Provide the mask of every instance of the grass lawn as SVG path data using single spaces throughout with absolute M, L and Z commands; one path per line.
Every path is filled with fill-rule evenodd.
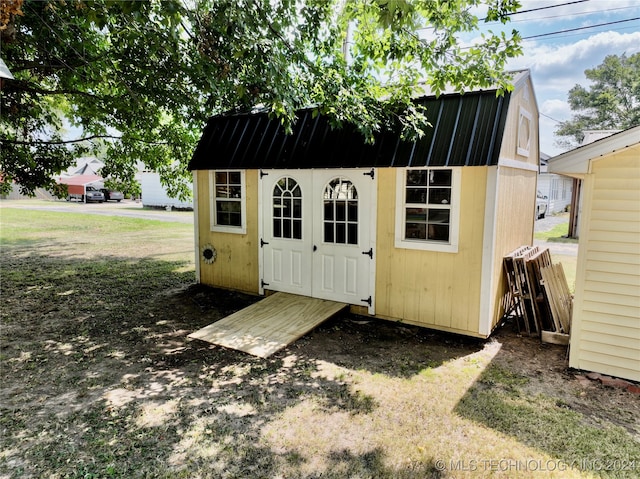
M 556 225 L 551 229 L 546 231 L 537 232 L 533 235 L 536 239 L 543 240 L 550 242 L 567 243 L 577 244 L 578 240 L 574 238 L 567 238 L 568 232 L 568 220 L 567 222 Z
M 256 297 L 194 285 L 193 229 L 192 225 L 130 218 L 36 211 L 0 207 L 0 289 L 1 299 L 0 478 L 468 478 L 591 477 L 636 478 L 640 476 L 640 400 L 630 392 L 580 380 L 567 368 L 565 347 L 543 344 L 537 338 L 519 337 L 508 323 L 485 342 L 400 324 L 341 314 L 266 360 L 185 338 L 189 333 L 256 301 Z

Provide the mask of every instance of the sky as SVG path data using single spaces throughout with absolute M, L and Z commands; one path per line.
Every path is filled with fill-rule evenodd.
M 509 70 L 530 69 L 540 115 L 540 151 L 554 157 L 567 149 L 556 145 L 557 138 L 553 135 L 559 121 L 569 120 L 573 114 L 568 103 L 568 91 L 577 84 L 589 88 L 590 83 L 584 74 L 585 70 L 594 68 L 601 64 L 607 55 L 630 55 L 640 52 L 640 0 L 590 0 L 577 2 L 573 0 L 521 0 L 522 11 L 552 6 L 551 8 L 513 15 L 506 28 L 518 30 L 523 38 L 613 22 L 618 23 L 575 31 L 528 39 L 523 41 L 523 55 L 511 61 L 508 66 Z M 499 24 L 494 24 L 489 27 L 496 32 L 504 28 Z M 637 20 L 621 22 L 630 19 Z

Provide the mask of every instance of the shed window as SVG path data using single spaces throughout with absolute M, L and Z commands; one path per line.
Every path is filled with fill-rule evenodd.
M 443 168 L 402 169 L 398 174 L 398 185 L 396 217 L 396 247 L 412 249 L 420 249 L 451 252 L 457 251 L 458 231 L 458 218 L 460 190 L 459 169 Z
M 212 193 L 211 216 L 211 230 L 216 231 L 238 233 L 246 233 L 245 179 L 244 172 L 236 170 L 222 170 L 210 172 L 210 188 Z
M 521 107 L 519 114 L 517 137 L 517 154 L 527 157 L 529 156 L 531 139 L 531 129 L 532 117 L 530 113 Z

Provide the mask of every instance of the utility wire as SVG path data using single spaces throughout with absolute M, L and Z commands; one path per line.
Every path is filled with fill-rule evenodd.
M 581 27 L 559 31 L 523 37 L 522 36 L 522 40 L 527 40 L 535 38 L 539 38 L 553 35 L 557 35 L 565 33 L 606 26 L 628 22 L 633 21 L 640 20 L 640 17 L 639 17 L 629 19 L 610 22 L 599 24 Z
M 525 10 L 519 11 L 512 13 L 506 15 L 511 16 L 543 10 L 565 6 L 582 3 L 590 1 L 591 0 L 576 0 L 574 1 L 568 2 L 560 4 L 552 5 Z M 480 21 L 487 20 L 485 18 Z
M 599 11 L 587 11 L 581 12 L 571 13 L 571 17 L 574 18 L 578 16 L 584 16 L 604 13 L 622 10 L 627 10 L 632 9 L 638 7 L 632 6 L 628 6 L 626 7 L 621 7 L 598 10 Z M 565 13 L 564 14 L 539 17 L 535 17 L 517 20 L 512 20 L 509 22 L 510 24 L 517 23 L 537 21 L 560 18 L 569 16 Z M 497 22 L 493 22 L 487 23 L 487 25 L 501 23 L 496 21 Z
M 539 112 L 540 115 L 545 117 L 557 123 L 561 123 L 561 121 L 551 117 L 541 112 Z

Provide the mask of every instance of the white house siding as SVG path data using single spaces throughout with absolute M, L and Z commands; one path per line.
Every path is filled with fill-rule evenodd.
M 575 302 L 574 307 L 570 357 L 570 366 L 634 380 L 640 381 L 640 144 L 591 162 L 591 172 L 585 176 L 583 218 L 581 227 Z
M 538 177 L 538 191 L 547 197 L 547 210 L 549 214 L 564 212 L 571 202 L 573 179 L 556 174 L 541 172 Z
M 193 202 L 184 202 L 177 199 L 169 197 L 165 189 L 161 184 L 159 174 L 154 172 L 138 172 L 137 177 L 141 185 L 142 197 L 143 206 L 156 207 L 166 207 L 170 206 L 174 208 L 187 209 L 193 209 Z
M 543 192 L 548 198 L 548 213 L 556 213 L 564 211 L 571 203 L 573 179 L 564 177 L 560 175 L 549 174 L 549 188 L 547 193 Z

